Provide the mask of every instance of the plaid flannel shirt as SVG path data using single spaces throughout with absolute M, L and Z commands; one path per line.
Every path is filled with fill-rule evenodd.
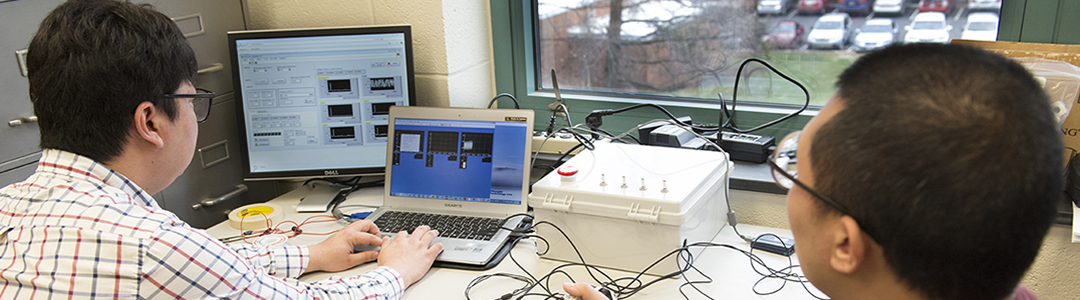
M 276 299 L 397 299 L 405 290 L 399 273 L 384 266 L 358 276 L 338 277 L 311 283 L 297 281 L 309 263 L 308 250 L 306 246 L 287 246 L 272 249 L 245 244 L 225 245 L 201 230 L 189 226 L 170 212 L 161 208 L 151 196 L 124 176 L 89 158 L 61 150 L 45 149 L 36 172 L 26 180 L 0 189 L 0 278 L 4 284 L 0 289 L 0 299 L 109 298 L 185 298 Z

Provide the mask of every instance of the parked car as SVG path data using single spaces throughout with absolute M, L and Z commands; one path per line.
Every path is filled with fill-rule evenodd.
M 851 14 L 860 14 L 865 15 L 870 13 L 874 0 L 840 0 L 837 9 L 842 12 L 845 12 Z
M 961 36 L 962 39 L 993 41 L 997 41 L 999 17 L 995 13 L 981 12 L 969 14 Z
M 1002 0 L 970 0 L 968 7 L 969 11 L 983 10 L 987 10 L 1000 11 L 1002 3 Z
M 878 15 L 887 14 L 893 14 L 900 15 L 904 14 L 905 8 L 904 0 L 878 0 L 874 2 L 873 8 L 873 12 Z
M 949 32 L 952 28 L 947 22 L 945 14 L 940 12 L 923 12 L 916 15 L 910 24 L 904 28 L 907 30 L 904 40 L 905 43 L 927 42 L 938 43 L 947 43 L 951 41 Z
M 782 20 L 773 24 L 768 31 L 762 38 L 763 43 L 772 48 L 784 48 L 786 49 L 795 48 L 802 44 L 804 37 L 805 29 L 800 23 L 790 20 Z
M 794 4 L 792 0 L 759 0 L 757 7 L 757 13 L 762 15 L 767 14 L 785 14 L 794 8 Z
M 799 0 L 798 7 L 799 13 L 809 13 L 824 14 L 827 9 L 827 0 Z
M 850 40 L 852 32 L 852 20 L 847 13 L 831 13 L 819 17 L 808 35 L 808 44 L 810 48 L 819 48 L 842 49 Z
M 897 28 L 892 19 L 886 18 L 874 18 L 867 21 L 861 28 L 857 30 L 852 48 L 857 52 L 863 52 L 882 48 L 890 45 L 894 43 L 896 39 Z
M 919 12 L 939 12 L 947 14 L 952 11 L 952 0 L 921 0 L 919 4 Z

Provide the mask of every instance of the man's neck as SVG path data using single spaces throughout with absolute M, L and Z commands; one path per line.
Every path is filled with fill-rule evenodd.
M 161 164 L 151 157 L 144 155 L 137 155 L 126 149 L 122 154 L 106 162 L 99 162 L 110 168 L 126 177 L 137 185 L 150 195 L 156 194 L 168 186 L 168 181 L 161 185 L 160 175 L 160 171 L 156 169 L 155 165 Z

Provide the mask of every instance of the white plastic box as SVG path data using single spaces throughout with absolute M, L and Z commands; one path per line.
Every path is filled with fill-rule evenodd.
M 563 230 L 589 264 L 639 273 L 661 258 L 687 243 L 712 240 L 726 222 L 727 175 L 731 167 L 722 152 L 598 142 L 594 151 L 584 150 L 562 165 L 558 171 L 567 172 L 575 168 L 579 171 L 574 176 L 565 176 L 553 171 L 534 184 L 528 201 L 537 221 L 549 221 Z M 551 226 L 539 225 L 536 232 L 551 244 L 544 258 L 581 263 L 580 259 L 564 237 Z M 652 275 L 666 275 L 678 270 L 677 255 L 672 255 L 646 271 Z M 697 257 L 703 248 L 694 248 L 692 254 Z M 538 247 L 544 251 L 542 241 Z

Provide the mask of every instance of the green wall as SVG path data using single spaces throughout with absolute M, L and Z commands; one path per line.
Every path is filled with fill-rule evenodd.
M 998 40 L 1003 41 L 1044 43 L 1067 44 L 1080 44 L 1080 13 L 1080 1 L 1074 0 L 1003 0 L 1000 29 Z

